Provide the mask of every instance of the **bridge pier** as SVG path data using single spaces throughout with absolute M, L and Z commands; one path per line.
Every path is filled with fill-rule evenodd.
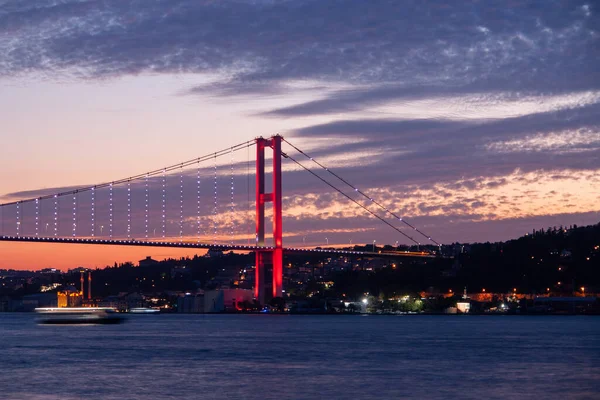
M 265 246 L 265 226 L 264 221 L 265 203 L 273 202 L 273 248 L 269 250 L 257 250 L 255 264 L 255 297 L 263 305 L 265 300 L 264 288 L 265 272 L 265 255 L 271 252 L 272 270 L 272 297 L 282 297 L 283 259 L 282 226 L 281 146 L 282 138 L 279 134 L 268 139 L 260 137 L 256 139 L 257 156 L 256 161 L 256 245 L 260 247 Z M 270 147 L 273 151 L 272 193 L 265 193 L 265 147 Z
M 264 283 L 265 275 L 265 268 L 264 257 L 265 253 L 261 251 L 256 251 L 255 256 L 255 277 L 254 296 L 259 303 L 264 305 L 265 297 Z

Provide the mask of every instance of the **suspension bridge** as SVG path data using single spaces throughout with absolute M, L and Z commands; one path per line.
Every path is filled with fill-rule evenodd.
M 289 160 L 297 169 L 306 171 L 366 214 L 380 221 L 415 245 L 423 243 L 441 246 L 437 241 L 375 199 L 281 136 L 276 135 L 269 138 L 260 137 L 223 150 L 177 164 L 118 180 L 82 187 L 78 187 L 0 204 L 0 241 L 125 246 L 143 246 L 209 249 L 227 251 L 255 252 L 255 296 L 262 304 L 265 294 L 266 266 L 272 265 L 272 297 L 281 297 L 283 282 L 283 253 L 310 253 L 372 257 L 435 257 L 429 251 L 374 251 L 359 251 L 331 248 L 283 247 L 282 161 Z M 250 169 L 251 161 L 250 150 L 255 147 L 255 181 L 252 189 Z M 267 216 L 272 219 L 272 234 L 265 236 Z M 266 166 L 266 150 L 272 150 L 272 166 Z M 248 152 L 247 162 L 235 157 L 244 150 Z M 317 174 L 307 163 L 325 174 Z M 291 151 L 282 152 L 284 143 Z M 268 172 L 271 176 L 271 183 L 267 182 Z

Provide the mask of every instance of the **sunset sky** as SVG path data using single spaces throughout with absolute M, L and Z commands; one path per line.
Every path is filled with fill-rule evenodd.
M 329 1 L 265 1 L 0 0 L 0 204 L 115 180 L 199 157 L 255 138 L 278 133 L 441 243 L 507 240 L 547 226 L 594 224 L 600 222 L 600 7 L 594 1 Z M 221 158 L 217 167 L 219 206 L 214 211 L 214 164 L 178 171 L 168 177 L 167 237 L 195 238 L 198 228 L 205 241 L 246 243 L 253 238 L 253 204 L 249 204 L 248 165 L 254 158 L 253 148 Z M 284 163 L 284 246 L 410 242 L 286 159 Z M 0 268 L 94 267 L 152 256 L 159 259 L 193 253 L 163 249 L 0 243 Z M 131 186 L 134 224 L 130 234 L 143 239 L 145 181 Z M 126 187 L 115 188 L 115 237 L 127 237 Z M 92 230 L 88 193 L 78 198 L 77 235 L 88 236 Z M 149 179 L 150 214 L 159 213 L 160 177 Z M 15 234 L 15 207 L 2 207 L 3 234 Z M 70 236 L 70 199 L 61 202 L 61 235 Z M 108 192 L 98 193 L 97 219 L 107 218 Z M 196 219 L 196 174 L 202 176 L 202 217 Z M 39 222 L 47 232 L 53 205 L 46 203 Z M 183 220 L 178 209 L 181 182 L 185 189 Z M 287 145 L 283 149 L 299 161 L 307 161 Z M 22 218 L 32 223 L 32 207 Z M 231 213 L 231 185 L 236 189 Z

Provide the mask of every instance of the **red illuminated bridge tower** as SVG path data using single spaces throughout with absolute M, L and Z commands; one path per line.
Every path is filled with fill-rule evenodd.
M 256 138 L 257 155 L 256 160 L 256 245 L 262 248 L 265 244 L 265 203 L 273 202 L 273 248 L 268 250 L 257 250 L 255 262 L 255 298 L 264 305 L 265 295 L 265 261 L 272 261 L 272 297 L 282 297 L 283 263 L 282 228 L 282 213 L 281 152 L 282 137 L 277 135 L 268 139 L 262 138 Z M 265 150 L 269 146 L 273 151 L 272 193 L 265 193 Z

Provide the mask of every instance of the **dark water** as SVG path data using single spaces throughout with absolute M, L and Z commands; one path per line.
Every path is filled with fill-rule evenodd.
M 38 326 L 32 314 L 0 314 L 0 399 L 362 399 L 437 398 L 452 399 L 507 398 L 600 399 L 600 317 L 420 316 L 318 316 L 216 315 L 132 315 L 125 324 L 110 326 Z

